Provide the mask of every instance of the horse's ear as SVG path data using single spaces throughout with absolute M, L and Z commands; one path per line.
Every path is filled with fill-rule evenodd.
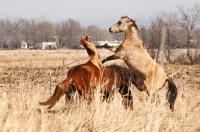
M 84 37 L 81 37 L 81 40 L 80 40 L 79 44 L 83 44 Z
M 90 38 L 87 36 L 86 35 L 85 40 L 88 40 Z
M 129 17 L 125 15 L 120 18 L 124 19 L 122 18 L 127 18 Z
M 88 36 L 87 37 L 86 35 L 85 40 L 91 42 Z

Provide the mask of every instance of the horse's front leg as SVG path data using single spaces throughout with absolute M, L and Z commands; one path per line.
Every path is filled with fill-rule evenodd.
M 126 109 L 129 108 L 132 110 L 133 110 L 133 98 L 131 92 L 132 91 L 128 88 L 128 84 L 123 84 L 122 86 L 121 84 L 119 91 L 121 95 L 123 98 L 122 104 L 124 105 Z
M 102 64 L 106 62 L 107 61 L 118 59 L 123 59 L 123 57 L 118 53 L 116 53 L 112 55 L 103 60 L 102 59 Z

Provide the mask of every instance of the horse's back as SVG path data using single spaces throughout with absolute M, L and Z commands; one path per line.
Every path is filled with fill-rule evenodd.
M 101 71 L 101 69 L 100 69 L 95 65 L 94 65 L 91 63 L 84 63 L 86 64 L 82 64 L 78 66 L 74 67 L 72 67 L 72 71 L 70 68 L 70 70 L 68 70 L 73 72 L 69 74 L 73 74 L 74 72 L 79 73 L 84 73 L 85 75 L 93 73 L 93 74 L 98 73 L 102 72 Z
M 128 72 L 128 69 L 125 68 L 117 65 L 109 65 L 111 66 L 107 66 L 103 68 L 103 80 L 104 82 L 108 81 L 107 82 L 108 87 L 113 87 L 111 86 L 116 85 L 118 87 L 123 84 L 126 83 L 127 83 L 128 79 L 126 78 L 129 78 L 125 75 L 127 75 L 126 72 Z

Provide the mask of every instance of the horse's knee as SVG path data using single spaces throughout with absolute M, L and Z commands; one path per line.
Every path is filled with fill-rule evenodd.
M 89 96 L 87 99 L 87 104 L 90 105 L 92 101 L 92 98 Z
M 68 101 L 69 103 L 71 99 L 71 95 L 70 94 L 66 92 L 65 95 L 65 100 L 66 104 Z
M 88 101 L 89 105 L 92 101 L 92 97 L 90 95 L 87 91 L 82 91 L 83 99 L 87 101 Z
M 138 90 L 141 91 L 145 91 L 146 90 L 146 86 L 143 84 L 138 84 L 137 87 Z
M 128 86 L 127 84 L 122 84 L 120 87 L 119 92 L 122 96 L 125 95 L 129 94 L 130 89 L 129 91 Z
M 109 96 L 109 92 L 104 92 L 103 99 L 103 101 L 108 101 Z
M 128 98 L 124 98 L 124 100 L 122 102 L 123 106 L 124 104 L 125 109 L 126 109 L 130 108 L 128 109 L 133 110 L 133 100 L 131 99 L 130 101 Z

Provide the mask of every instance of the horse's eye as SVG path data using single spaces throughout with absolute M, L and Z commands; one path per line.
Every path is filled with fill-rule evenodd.
M 118 21 L 118 25 L 119 25 L 123 22 L 120 21 Z

